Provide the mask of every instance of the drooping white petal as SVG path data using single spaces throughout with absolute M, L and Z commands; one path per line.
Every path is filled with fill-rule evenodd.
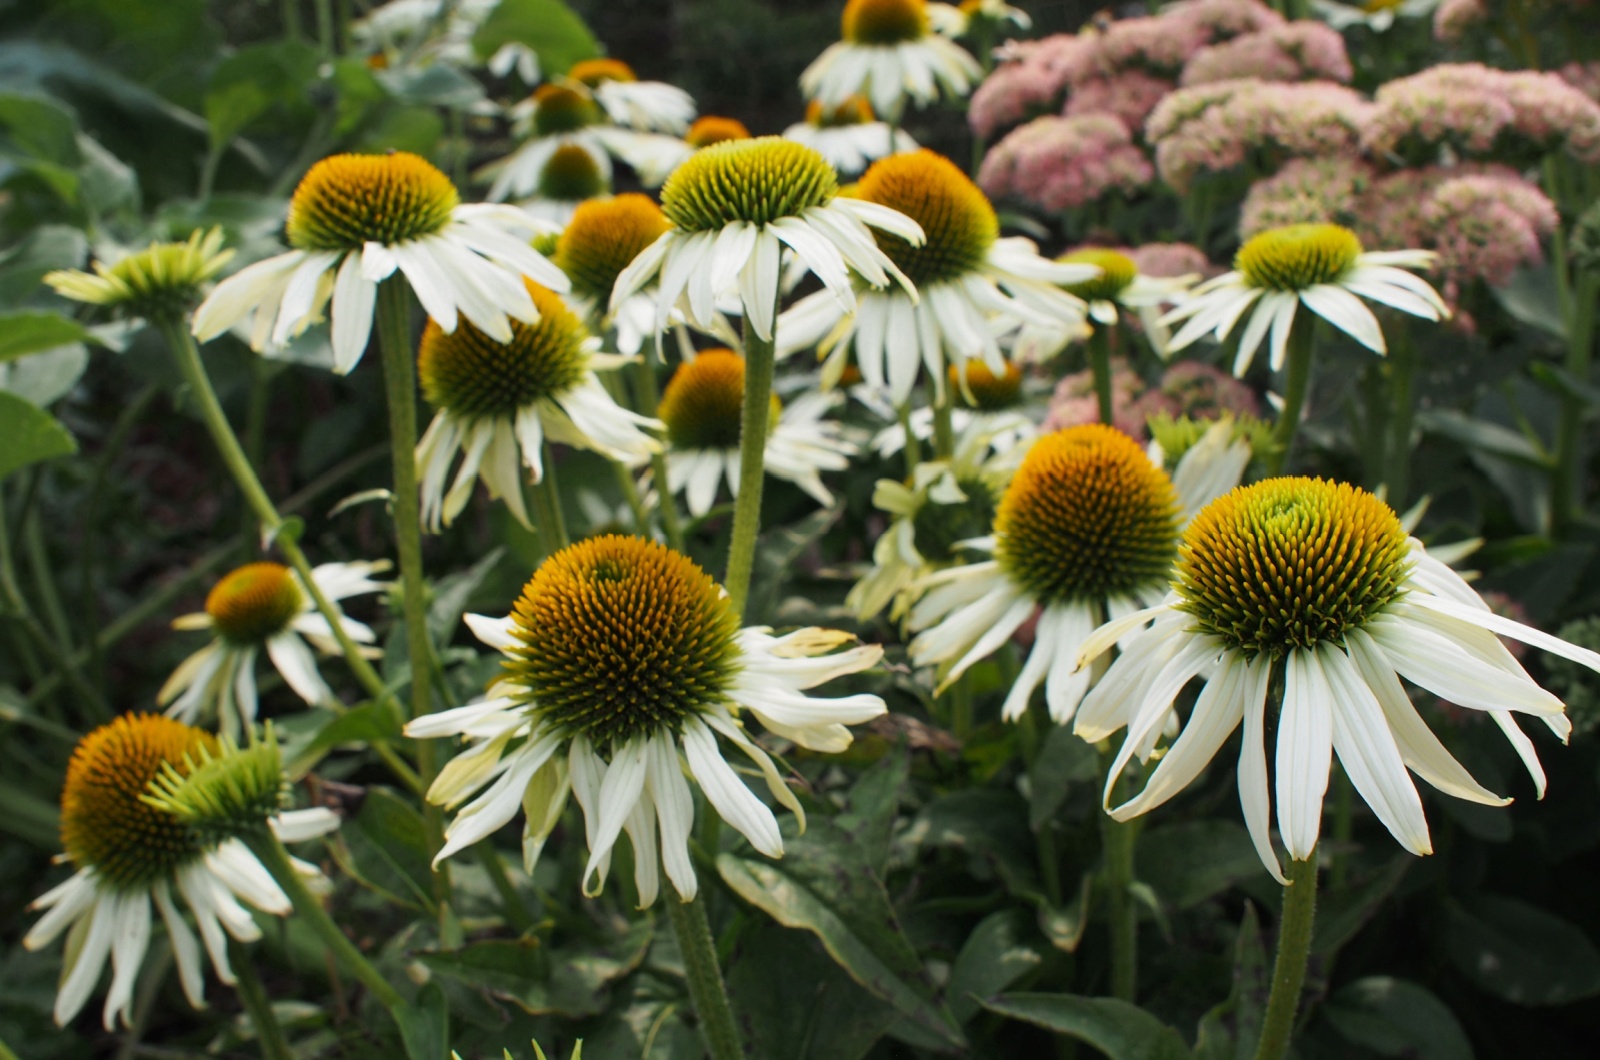
M 1320 664 L 1312 652 L 1299 648 L 1289 651 L 1286 661 L 1286 677 L 1277 740 L 1276 762 L 1277 812 L 1280 834 L 1291 859 L 1308 860 L 1316 846 L 1320 832 L 1323 800 L 1330 776 L 1333 737 L 1330 701 L 1332 695 Z

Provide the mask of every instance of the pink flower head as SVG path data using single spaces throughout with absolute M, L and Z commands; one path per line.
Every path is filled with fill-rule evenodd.
M 1495 287 L 1508 283 L 1517 267 L 1542 261 L 1541 238 L 1553 232 L 1559 220 L 1553 203 L 1536 187 L 1510 171 L 1457 177 L 1439 184 L 1424 208 L 1424 219 L 1430 228 L 1431 246 L 1439 255 L 1437 270 L 1443 278 L 1443 294 L 1453 301 L 1462 285 L 1475 278 Z
M 1354 154 L 1369 107 L 1356 92 L 1334 83 L 1272 84 L 1251 78 L 1207 84 L 1178 90 L 1157 106 L 1146 124 L 1146 139 L 1155 147 L 1157 167 L 1164 181 L 1182 193 L 1198 175 L 1233 170 L 1251 160 L 1271 172 L 1288 158 Z
M 1209 260 L 1204 251 L 1194 245 L 1186 243 L 1152 243 L 1124 251 L 1143 275 L 1161 278 L 1171 278 L 1195 274 L 1208 278 L 1223 271 Z
M 1269 229 L 1293 224 L 1312 223 L 1349 224 L 1358 197 L 1365 192 L 1373 176 L 1372 168 L 1360 160 L 1346 156 L 1319 157 L 1289 160 L 1279 172 L 1253 184 L 1240 209 L 1239 234 L 1242 240 Z
M 1348 82 L 1353 73 L 1342 35 L 1324 23 L 1312 21 L 1295 21 L 1272 27 L 1204 48 L 1191 57 L 1183 70 L 1180 83 L 1186 86 L 1248 77 L 1268 81 L 1294 82 L 1312 80 Z
M 1186 360 L 1177 362 L 1166 369 L 1157 387 L 1147 392 L 1139 401 L 1146 417 L 1165 412 L 1174 416 L 1187 416 L 1195 420 L 1215 420 L 1226 414 L 1247 415 L 1260 419 L 1262 414 L 1260 403 L 1253 389 L 1223 370 L 1199 361 Z
M 1085 370 L 1063 377 L 1057 385 L 1041 428 L 1045 432 L 1100 422 L 1092 370 Z M 1140 408 L 1141 400 L 1148 392 L 1147 383 L 1121 358 L 1111 358 L 1113 426 L 1142 443 L 1147 440 L 1146 413 Z
M 1208 42 L 1213 43 L 1282 25 L 1285 20 L 1283 16 L 1257 0 L 1184 0 L 1168 6 L 1163 10 L 1163 18 L 1187 22 L 1201 28 Z
M 1473 157 L 1504 157 L 1519 164 L 1545 153 L 1563 148 L 1582 162 L 1600 162 L 1600 105 L 1554 74 L 1525 71 L 1503 71 L 1476 63 L 1439 65 L 1381 87 L 1362 139 L 1371 153 L 1430 161 L 1442 147 Z
M 968 117 L 972 129 L 981 139 L 988 140 L 997 133 L 1038 114 L 1057 110 L 1071 72 L 1081 67 L 1080 56 L 1093 46 L 1088 39 L 1075 35 L 1059 34 L 1036 41 L 1016 42 L 1006 49 L 1006 59 L 984 81 L 972 96 Z
M 1489 14 L 1485 0 L 1443 0 L 1434 11 L 1433 36 L 1441 42 L 1454 42 L 1460 40 L 1471 26 L 1486 20 Z
M 1564 81 L 1576 88 L 1591 99 L 1600 102 L 1600 61 L 1592 61 L 1586 63 L 1572 62 L 1563 67 L 1558 74 Z
M 1104 77 L 1096 77 L 1074 84 L 1063 112 L 1068 116 L 1098 113 L 1115 115 L 1131 132 L 1138 132 L 1153 109 L 1177 86 L 1173 82 L 1134 68 Z
M 1115 190 L 1128 194 L 1148 185 L 1154 174 L 1149 161 L 1133 141 L 1124 123 L 1109 115 L 1095 114 L 1070 117 L 1041 117 L 1011 132 L 988 152 L 979 171 L 978 183 L 991 198 L 1013 197 L 1046 210 L 1057 211 L 1083 206 Z
M 1189 58 L 1207 44 L 1210 38 L 1205 26 L 1193 20 L 1163 15 L 1120 20 L 1113 23 L 1099 36 L 1095 57 L 1103 72 L 1108 73 L 1126 69 L 1143 69 L 1175 78 Z

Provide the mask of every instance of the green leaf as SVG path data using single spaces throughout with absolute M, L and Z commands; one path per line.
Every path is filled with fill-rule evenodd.
M 634 920 L 607 942 L 576 944 L 551 950 L 541 962 L 536 955 L 543 945 L 536 939 L 474 943 L 453 951 L 419 954 L 421 960 L 431 971 L 504 1000 L 534 1015 L 558 1015 L 576 1019 L 597 1014 L 607 1009 L 608 986 L 640 966 L 654 936 L 653 921 L 647 916 Z
M 1020 910 L 1012 909 L 993 913 L 980 922 L 968 937 L 952 967 L 946 993 L 951 1011 L 963 1025 L 980 1011 L 982 998 L 1002 991 L 1040 966 L 1045 957 L 1030 940 L 1032 932 L 1028 917 Z
M 247 127 L 275 107 L 302 109 L 306 107 L 306 89 L 316 78 L 320 57 L 316 49 L 302 41 L 286 40 L 241 48 L 218 65 L 207 87 L 203 108 L 214 147 L 225 145 Z
M 427 616 L 427 624 L 431 640 L 436 644 L 447 644 L 452 638 L 472 596 L 505 554 L 504 547 L 495 547 L 468 569 L 443 578 L 434 584 Z
M 1507 313 L 1521 323 L 1553 337 L 1565 339 L 1566 330 L 1554 275 L 1549 265 L 1545 264 L 1535 268 L 1518 268 L 1507 285 L 1491 288 L 1491 292 Z
M 1194 1053 L 1196 1060 L 1251 1060 L 1256 1053 L 1265 1005 L 1270 989 L 1267 958 L 1254 905 L 1247 902 L 1235 944 L 1232 986 L 1228 998 L 1209 1011 L 1200 1021 Z
M 1600 994 L 1600 956 L 1579 926 L 1519 900 L 1482 894 L 1464 903 L 1448 902 L 1445 911 L 1445 942 L 1447 954 L 1455 968 L 1484 990 L 1507 1001 L 1524 1005 L 1560 1005 Z
M 1087 783 L 1095 779 L 1098 768 L 1098 756 L 1093 746 L 1073 734 L 1068 726 L 1051 725 L 1050 731 L 1029 775 L 1030 788 L 1029 825 L 1036 832 L 1053 819 L 1073 785 Z
M 54 99 L 41 95 L 0 92 L 0 128 L 5 129 L 7 143 L 0 151 L 6 153 L 18 152 L 34 159 L 68 169 L 76 167 L 81 160 L 77 141 L 78 123 L 73 113 Z
M 584 20 L 566 4 L 556 0 L 503 0 L 479 28 L 472 42 L 480 57 L 488 57 L 507 42 L 519 42 L 533 49 L 538 56 L 543 77 L 548 80 L 554 75 L 566 72 L 574 63 L 599 56 L 603 50 Z
M 436 984 L 429 984 L 422 989 L 414 1003 L 395 1010 L 393 1015 L 399 1027 L 409 1060 L 445 1060 L 450 1051 L 449 1012 L 444 994 Z
M 779 598 L 779 592 L 792 575 L 797 560 L 838 522 L 843 513 L 843 505 L 841 501 L 830 507 L 816 511 L 792 525 L 773 528 L 762 535 L 757 551 L 752 579 L 752 588 L 746 608 L 746 616 L 765 616 L 771 614 Z
M 1237 883 L 1264 873 L 1260 860 L 1243 826 L 1228 820 L 1204 820 L 1156 827 L 1139 833 L 1135 855 L 1135 877 L 1152 886 L 1166 906 L 1176 910 L 1191 907 L 1226 890 Z
M 1408 854 L 1400 854 L 1367 878 L 1352 879 L 1344 889 L 1332 891 L 1319 899 L 1312 943 L 1312 953 L 1330 959 L 1361 930 L 1396 889 L 1416 859 Z
M 466 110 L 485 100 L 483 89 L 476 80 L 452 66 L 442 63 L 436 63 L 423 67 L 407 67 L 396 70 L 379 71 L 375 76 L 394 97 L 404 103 L 458 110 Z
M 77 342 L 95 341 L 93 335 L 81 324 L 60 314 L 41 311 L 17 311 L 0 314 L 0 363 L 30 354 Z
M 805 929 L 818 937 L 831 957 L 862 986 L 891 1005 L 904 1017 L 931 1032 L 949 1046 L 964 1046 L 965 1039 L 949 1011 L 932 1000 L 915 951 L 901 929 L 885 889 L 860 849 L 826 819 L 813 821 L 806 835 L 785 839 L 785 857 L 781 862 L 747 859 L 725 852 L 716 861 L 723 880 L 741 897 L 787 927 Z
M 1104 1053 L 1108 1060 L 1189 1060 L 1190 1052 L 1178 1032 L 1136 1006 L 1112 998 L 1094 998 L 1062 994 L 1016 993 L 1000 995 L 983 1001 L 984 1008 L 999 1015 L 1029 1023 L 1088 1044 Z
M 0 388 L 43 408 L 65 395 L 81 378 L 89 363 L 88 351 L 83 343 L 72 343 L 25 356 L 15 361 L 0 363 Z
M 1549 467 L 1550 458 L 1540 447 L 1524 435 L 1501 425 L 1449 409 L 1424 409 L 1417 414 L 1417 423 L 1422 430 L 1449 438 L 1467 447 L 1509 460 L 1541 468 Z
M 295 781 L 305 776 L 327 754 L 340 745 L 396 740 L 402 736 L 403 722 L 396 712 L 394 699 L 366 703 L 343 713 L 332 716 L 303 747 L 299 748 L 285 766 L 287 774 Z
M 833 824 L 854 842 L 874 871 L 882 873 L 889 858 L 892 831 L 897 815 L 900 796 L 910 772 L 910 753 L 903 749 L 897 749 L 881 759 L 861 775 L 852 788 L 847 809 L 833 820 Z
M 431 868 L 422 817 L 416 810 L 387 788 L 368 788 L 357 816 L 345 823 L 338 833 L 349 856 L 340 858 L 338 844 L 329 845 L 344 871 L 369 887 L 400 903 L 431 910 L 433 906 Z
M 0 480 L 21 468 L 37 462 L 77 452 L 76 441 L 63 425 L 47 412 L 11 393 L 0 392 Z
M 856 1060 L 863 1058 L 894 1020 L 896 1010 L 861 987 L 831 960 L 816 940 L 804 932 L 766 924 L 743 936 L 727 977 L 733 1008 L 744 1017 L 757 1055 L 767 1060 Z
M 1027 824 L 1028 805 L 1014 792 L 990 788 L 980 788 L 956 792 L 936 799 L 925 806 L 913 823 L 909 833 L 911 839 L 923 847 L 943 847 L 964 851 L 989 867 L 1013 894 L 1033 899 L 1042 897 L 1036 873 L 1032 833 Z
M 1429 991 L 1410 981 L 1384 976 L 1372 976 L 1347 984 L 1322 1006 L 1321 1015 L 1345 1040 L 1386 1057 L 1400 1057 L 1409 1060 L 1473 1060 L 1474 1052 L 1466 1034 L 1448 1007 Z

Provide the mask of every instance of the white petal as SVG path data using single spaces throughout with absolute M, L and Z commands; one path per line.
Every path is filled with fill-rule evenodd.
M 682 745 L 691 772 L 717 813 L 749 840 L 753 847 L 769 857 L 781 857 L 783 850 L 782 838 L 775 819 L 769 808 L 756 797 L 723 758 L 712 734 L 699 719 L 692 719 L 685 725 L 682 735 Z
M 599 891 L 600 880 L 598 876 L 601 859 L 608 856 L 645 785 L 648 748 L 645 738 L 635 737 L 616 751 L 600 785 L 594 809 L 593 833 L 590 838 L 590 855 L 584 872 L 582 887 L 585 896 L 593 898 Z M 586 816 L 590 808 L 585 806 Z
M 1328 683 L 1314 654 L 1304 649 L 1292 649 L 1287 655 L 1285 688 L 1277 738 L 1276 764 L 1277 776 L 1277 809 L 1280 835 L 1291 858 L 1304 861 L 1310 857 L 1316 846 L 1320 832 L 1323 800 L 1330 775 L 1333 733 Z

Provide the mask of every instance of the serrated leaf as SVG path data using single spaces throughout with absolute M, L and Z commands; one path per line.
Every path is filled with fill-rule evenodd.
M 1189 1060 L 1190 1052 L 1178 1032 L 1136 1006 L 1113 998 L 1095 998 L 1062 994 L 1016 993 L 1000 995 L 983 1001 L 984 1008 L 999 1015 L 1029 1023 L 1086 1043 L 1101 1051 L 1110 1060 Z
M 63 425 L 47 412 L 11 393 L 0 391 L 0 480 L 21 468 L 37 462 L 77 452 L 76 441 Z
M 647 916 L 630 922 L 624 930 L 605 943 L 576 944 L 552 949 L 543 963 L 535 959 L 541 943 L 536 939 L 474 943 L 449 952 L 419 954 L 419 959 L 433 972 L 486 992 L 535 1015 L 559 1015 L 576 1019 L 605 1011 L 609 985 L 636 969 L 643 961 L 654 934 L 653 921 Z M 545 973 L 537 971 L 542 963 Z
M 1347 984 L 1323 1005 L 1320 1015 L 1346 1040 L 1384 1056 L 1420 1060 L 1475 1060 L 1472 1046 L 1460 1024 L 1448 1007 L 1428 990 L 1407 980 L 1375 975 Z
M 1504 1000 L 1523 1005 L 1561 1005 L 1600 994 L 1600 955 L 1579 926 L 1520 900 L 1481 894 L 1464 903 L 1450 901 L 1445 907 L 1445 947 L 1452 964 L 1482 989 Z

